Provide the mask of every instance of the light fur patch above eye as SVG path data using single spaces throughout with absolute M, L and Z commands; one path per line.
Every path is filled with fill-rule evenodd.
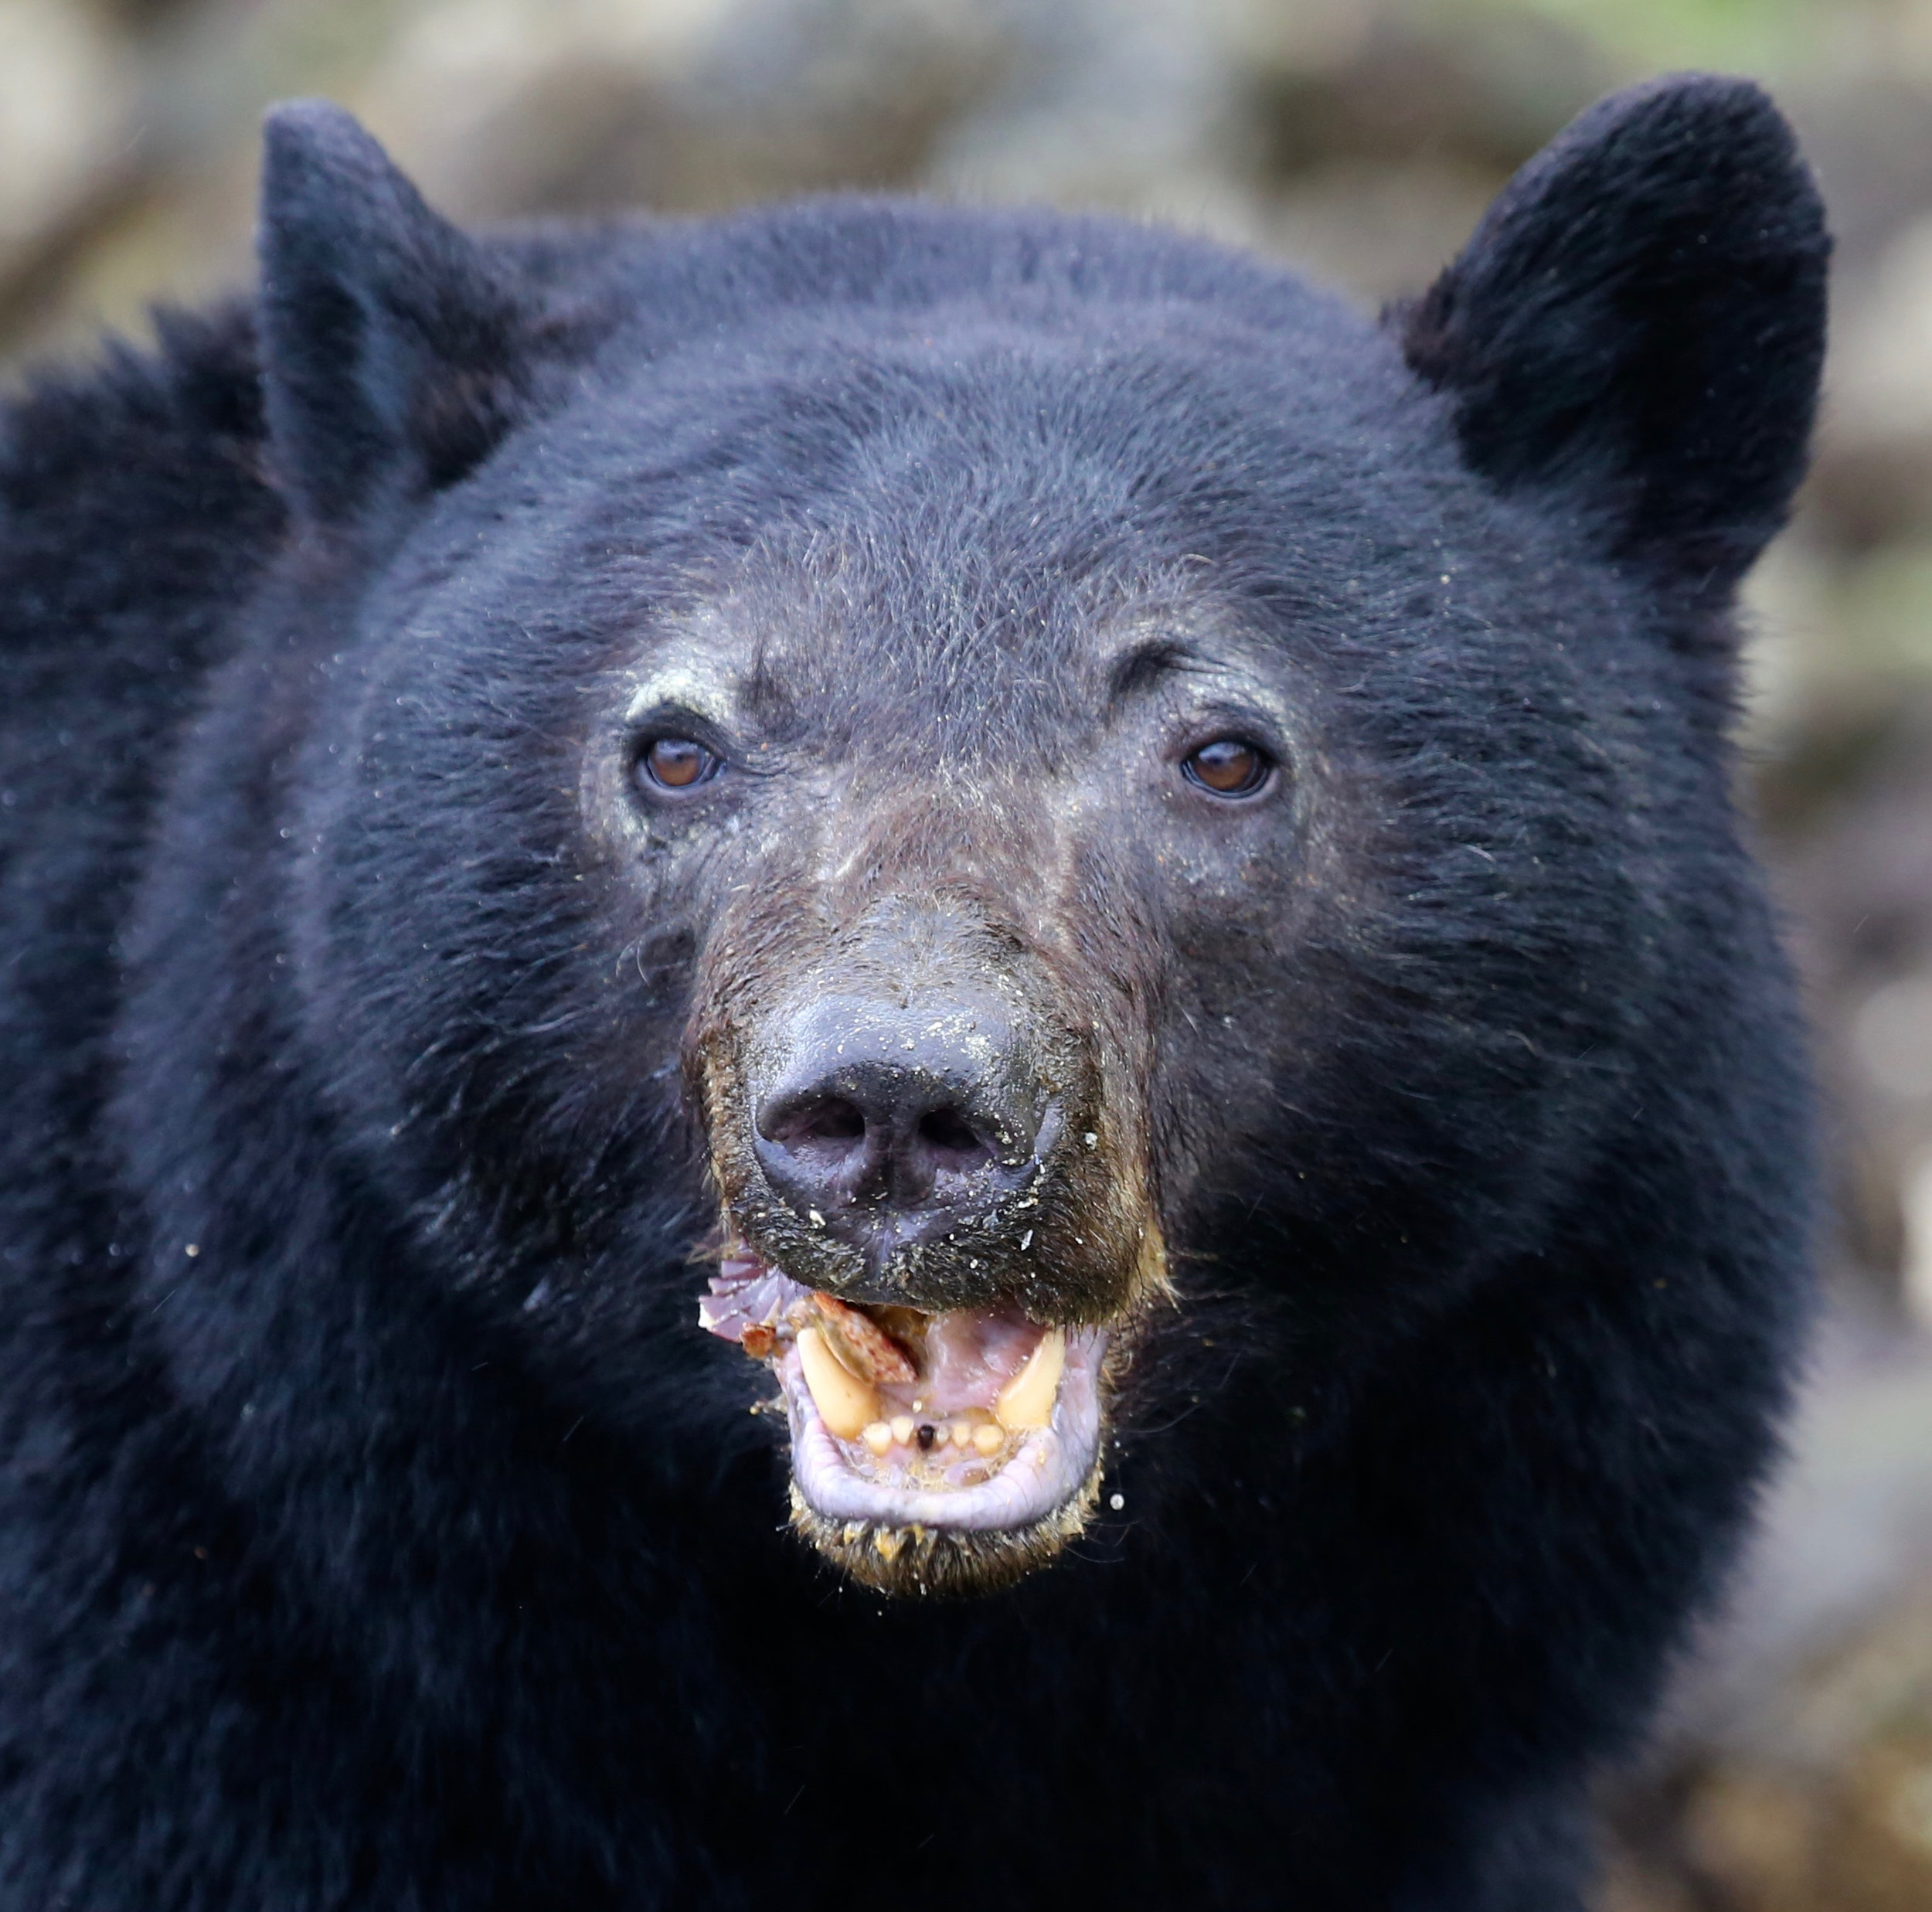
M 625 721 L 637 723 L 655 711 L 675 707 L 704 717 L 722 727 L 728 724 L 732 703 L 726 686 L 715 676 L 686 665 L 659 670 L 638 685 L 625 708 Z

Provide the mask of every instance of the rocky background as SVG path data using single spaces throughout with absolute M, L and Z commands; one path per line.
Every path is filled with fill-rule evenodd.
M 1753 582 L 1752 792 L 1816 1000 L 1840 1220 L 1828 1249 L 1832 1310 L 1792 1466 L 1729 1619 L 1711 1633 L 1643 1767 L 1611 1790 L 1605 1912 L 1927 1912 L 1932 1897 L 1932 0 L 0 0 L 0 362 L 84 352 L 103 324 L 140 335 L 150 298 L 193 299 L 247 277 L 257 117 L 271 98 L 322 91 L 359 112 L 438 204 L 463 219 L 628 204 L 704 212 L 761 196 L 849 184 L 1112 207 L 1181 221 L 1299 261 L 1369 304 L 1426 284 L 1511 169 L 1600 91 L 1673 66 L 1716 66 L 1766 79 L 1801 126 L 1832 208 L 1840 253 L 1823 443 L 1796 526 Z

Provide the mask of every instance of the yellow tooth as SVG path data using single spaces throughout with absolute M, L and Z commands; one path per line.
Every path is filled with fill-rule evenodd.
M 817 1327 L 801 1329 L 796 1342 L 804 1379 L 827 1429 L 838 1438 L 853 1439 L 879 1417 L 879 1403 L 874 1389 L 841 1364 Z
M 1064 1365 L 1065 1337 L 1063 1330 L 1056 1327 L 1046 1331 L 1020 1370 L 1001 1389 L 993 1410 L 1001 1425 L 1009 1431 L 1045 1427 L 1050 1424 L 1052 1408 Z
M 1001 1428 L 992 1424 L 980 1424 L 974 1429 L 971 1438 L 974 1447 L 981 1455 L 989 1458 L 998 1451 L 1003 1443 L 1004 1437 Z
M 887 1452 L 893 1443 L 892 1429 L 884 1421 L 873 1421 L 863 1429 L 861 1437 L 867 1448 L 876 1456 L 883 1456 Z
M 971 1424 L 962 1420 L 952 1422 L 950 1430 L 950 1437 L 954 1446 L 964 1448 L 971 1439 L 972 1430 Z
M 892 1437 L 898 1444 L 905 1445 L 910 1444 L 913 1436 L 915 1424 L 912 1417 L 902 1414 L 893 1418 L 889 1424 Z

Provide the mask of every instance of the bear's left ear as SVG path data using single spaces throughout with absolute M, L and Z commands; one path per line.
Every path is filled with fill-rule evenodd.
M 485 455 L 515 419 L 524 392 L 533 298 L 509 268 L 436 214 L 350 114 L 327 101 L 305 100 L 276 107 L 266 120 L 260 238 L 262 280 L 260 311 L 266 403 L 277 478 L 311 519 L 328 524 L 351 517 L 379 490 L 420 492 L 454 481 Z
M 1393 313 L 1409 365 L 1454 400 L 1455 423 L 1468 463 L 1505 491 L 1539 486 L 1566 498 L 1607 554 L 1642 563 L 1702 596 L 1726 594 L 1783 522 L 1805 463 L 1824 348 L 1828 240 L 1821 202 L 1788 128 L 1764 93 L 1748 82 L 1687 74 L 1616 94 L 1583 114 L 1505 187 L 1460 256 L 1422 299 Z

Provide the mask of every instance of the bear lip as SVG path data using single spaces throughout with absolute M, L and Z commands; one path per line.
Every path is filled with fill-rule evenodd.
M 1089 1485 L 1098 1459 L 1102 1418 L 1100 1376 L 1110 1335 L 1100 1327 L 1045 1328 L 1013 1305 L 930 1313 L 899 1308 L 878 1312 L 913 1345 L 915 1357 L 869 1313 L 817 1295 L 742 1248 L 730 1254 L 699 1303 L 699 1325 L 773 1366 L 789 1424 L 794 1490 L 813 1516 L 882 1529 L 931 1529 L 992 1535 L 1032 1529 L 1060 1515 Z M 855 1351 L 876 1416 L 860 1433 L 835 1434 L 815 1396 L 799 1345 L 801 1334 L 842 1346 L 849 1373 L 855 1329 L 877 1345 Z M 1005 1427 L 998 1417 L 1019 1378 L 1052 1336 L 1064 1348 L 1045 1424 Z

